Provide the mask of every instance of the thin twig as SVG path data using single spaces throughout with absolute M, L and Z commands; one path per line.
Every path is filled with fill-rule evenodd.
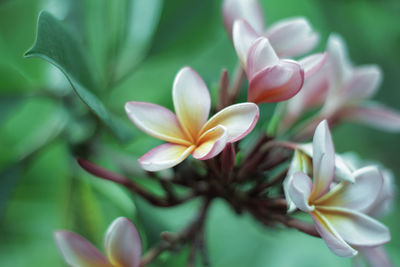
M 181 245 L 188 242 L 195 242 L 199 235 L 203 235 L 203 230 L 206 218 L 207 213 L 209 209 L 212 199 L 210 198 L 204 201 L 203 205 L 195 219 L 184 229 L 180 232 L 174 236 L 168 233 L 168 238 L 166 238 L 157 245 L 147 252 L 145 256 L 142 258 L 140 266 L 143 267 L 151 262 L 160 254 L 164 251 L 174 249 L 177 245 Z M 196 248 L 196 250 L 200 248 L 200 244 L 193 244 Z M 189 257 L 188 265 L 192 259 Z M 192 257 L 196 256 L 194 254 Z
M 84 159 L 77 159 L 79 165 L 88 172 L 96 176 L 122 185 L 131 191 L 139 195 L 152 204 L 156 206 L 163 207 L 169 207 L 178 205 L 183 203 L 197 196 L 197 194 L 190 194 L 184 197 L 177 199 L 164 199 L 157 196 L 149 192 L 144 189 L 124 176 L 112 172 L 89 161 Z

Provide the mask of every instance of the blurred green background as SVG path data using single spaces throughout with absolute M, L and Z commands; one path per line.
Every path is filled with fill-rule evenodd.
M 181 67 L 188 65 L 194 68 L 205 80 L 214 96 L 221 68 L 227 68 L 231 74 L 237 62 L 236 55 L 222 26 L 221 1 L 205 0 L 0 0 L 0 262 L 0 266 L 65 266 L 53 240 L 53 232 L 58 229 L 67 229 L 79 232 L 101 248 L 104 233 L 109 223 L 118 216 L 126 216 L 132 219 L 141 231 L 146 248 L 157 242 L 160 231 L 175 230 L 186 224 L 199 204 L 195 201 L 178 208 L 163 210 L 153 208 L 138 199 L 134 199 L 120 187 L 94 178 L 82 171 L 75 162 L 76 155 L 86 157 L 113 170 L 122 170 L 154 190 L 158 190 L 151 182 L 140 178 L 141 174 L 135 159 L 160 142 L 143 134 L 130 124 L 122 108 L 126 101 L 133 100 L 152 102 L 172 108 L 171 89 L 174 76 Z M 291 16 L 306 16 L 321 35 L 321 42 L 316 51 L 322 51 L 330 32 L 340 33 L 347 42 L 350 56 L 355 64 L 377 63 L 384 69 L 384 81 L 375 99 L 400 110 L 400 19 L 400 1 L 396 0 L 305 0 L 263 0 L 262 5 L 268 24 Z M 213 205 L 207 225 L 207 239 L 212 265 L 217 267 L 240 266 L 351 266 L 351 260 L 334 256 L 320 239 L 309 237 L 294 230 L 268 230 L 247 215 L 239 217 L 221 200 Z M 120 141 L 90 113 L 88 109 L 73 92 L 69 83 L 59 70 L 41 59 L 22 57 L 35 41 L 38 15 L 41 10 L 46 10 L 63 21 L 81 49 L 84 59 L 64 56 L 81 66 L 86 59 L 93 85 L 89 90 L 101 100 L 111 113 L 120 118 L 127 134 L 134 137 L 128 141 Z M 358 125 L 344 124 L 335 129 L 333 135 L 337 152 L 356 151 L 362 158 L 378 161 L 391 169 L 397 177 L 400 172 L 399 135 L 384 133 Z M 398 224 L 400 212 L 396 203 L 392 213 L 382 220 L 391 228 L 392 240 L 386 247 L 395 265 L 400 265 L 400 228 Z M 184 266 L 187 255 L 186 250 L 177 254 L 164 253 L 152 266 Z M 273 105 L 263 105 L 263 117 L 268 119 L 273 109 Z

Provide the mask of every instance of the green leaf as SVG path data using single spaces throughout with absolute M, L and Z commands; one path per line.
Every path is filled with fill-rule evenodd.
M 38 31 L 36 40 L 33 46 L 25 55 L 27 57 L 37 57 L 45 60 L 59 68 L 66 76 L 75 92 L 79 97 L 102 122 L 107 125 L 110 130 L 122 141 L 130 140 L 131 134 L 124 125 L 109 112 L 105 106 L 91 91 L 97 90 L 98 86 L 94 81 L 86 55 L 85 51 L 79 41 L 65 25 L 49 13 L 42 11 L 39 16 L 38 25 Z

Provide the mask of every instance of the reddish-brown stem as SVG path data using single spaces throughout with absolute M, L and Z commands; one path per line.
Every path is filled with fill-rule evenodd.
M 84 159 L 77 159 L 79 165 L 88 172 L 95 176 L 117 183 L 125 187 L 134 193 L 138 194 L 150 203 L 156 206 L 163 207 L 169 207 L 178 205 L 187 201 L 197 196 L 196 194 L 191 194 L 181 198 L 165 199 L 159 197 L 155 195 L 150 193 L 141 187 L 124 176 L 112 172 L 89 161 Z

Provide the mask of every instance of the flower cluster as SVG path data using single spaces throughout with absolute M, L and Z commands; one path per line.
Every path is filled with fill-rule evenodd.
M 107 231 L 105 246 L 106 257 L 102 256 L 88 241 L 70 232 L 62 231 L 56 233 L 57 243 L 67 262 L 72 266 L 144 266 L 164 250 L 176 250 L 177 244 L 204 242 L 202 234 L 207 211 L 214 198 L 223 198 L 239 213 L 248 212 L 257 220 L 269 227 L 284 225 L 321 238 L 332 252 L 341 257 L 354 257 L 360 251 L 373 266 L 391 266 L 382 246 L 390 240 L 390 230 L 376 219 L 381 210 L 387 210 L 393 195 L 393 185 L 383 169 L 374 165 L 359 167 L 346 157 L 336 154 L 329 129 L 344 121 L 359 121 L 387 131 L 400 132 L 400 116 L 398 112 L 366 100 L 376 92 L 381 81 L 381 70 L 375 65 L 355 67 L 349 62 L 344 43 L 338 35 L 330 35 L 325 52 L 317 53 L 298 59 L 316 46 L 320 38 L 305 17 L 284 20 L 265 28 L 263 13 L 257 0 L 224 0 L 222 10 L 224 24 L 237 55 L 239 63 L 233 82 L 229 82 L 227 71 L 222 71 L 219 88 L 218 109 L 212 108 L 210 94 L 205 81 L 192 69 L 186 66 L 178 72 L 173 83 L 172 96 L 175 113 L 164 107 L 151 103 L 131 101 L 126 103 L 125 111 L 135 126 L 147 134 L 166 142 L 154 148 L 139 158 L 138 162 L 148 175 L 159 181 L 167 197 L 159 197 L 126 177 L 109 171 L 86 160 L 79 160 L 79 164 L 91 174 L 120 184 L 157 207 L 171 207 L 198 197 L 203 199 L 204 205 L 193 223 L 175 235 L 163 234 L 161 244 L 149 252 L 141 262 L 141 247 L 139 235 L 128 219 L 118 218 Z M 256 127 L 260 113 L 258 106 L 279 101 L 271 128 L 267 132 L 261 127 Z M 246 75 L 248 81 L 247 102 L 237 103 L 239 90 L 243 88 Z M 244 147 L 241 142 L 255 127 L 260 137 Z M 298 220 L 292 214 L 296 212 L 305 212 L 311 216 L 313 224 Z M 170 189 L 175 185 L 186 187 L 191 194 L 181 196 Z M 174 168 L 167 180 L 153 172 Z M 274 177 L 270 175 L 288 164 L 285 170 Z M 295 143 L 310 138 L 314 134 L 312 143 Z M 210 110 L 220 110 L 209 119 Z M 182 163 L 191 155 L 196 160 Z M 305 115 L 319 107 L 310 118 Z M 270 190 L 275 186 L 282 190 Z

